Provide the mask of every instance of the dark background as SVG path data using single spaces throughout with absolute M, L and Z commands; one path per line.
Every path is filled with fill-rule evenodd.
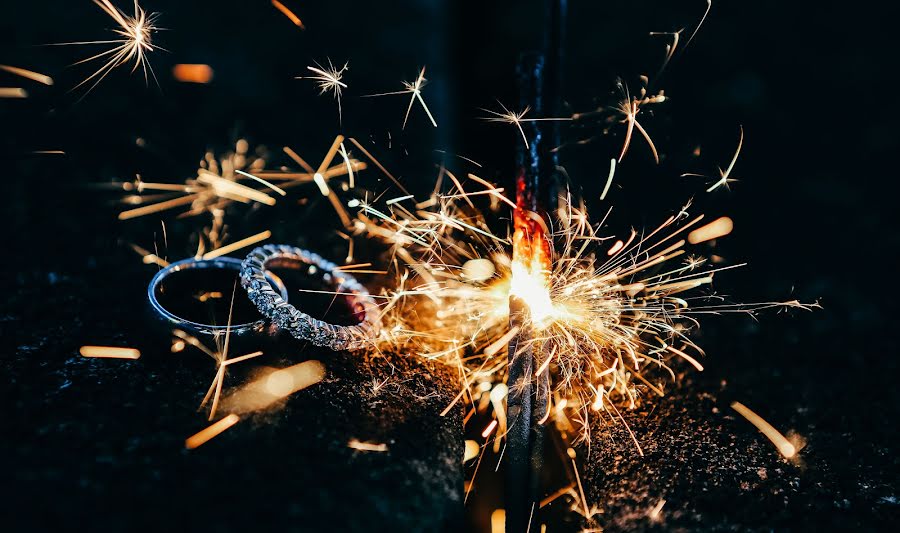
M 0 72 L 0 86 L 26 86 L 27 100 L 0 100 L 0 142 L 4 236 L 2 338 L 3 514 L 13 527 L 84 524 L 121 530 L 147 526 L 436 529 L 486 523 L 461 515 L 460 420 L 434 418 L 456 391 L 451 378 L 435 367 L 425 379 L 402 358 L 355 365 L 351 358 L 288 348 L 268 355 L 271 366 L 305 357 L 328 358 L 329 380 L 268 418 L 243 423 L 193 455 L 181 450 L 182 439 L 205 425 L 193 410 L 214 372 L 208 362 L 166 355 L 166 336 L 148 329 L 142 292 L 153 272 L 125 245 L 132 241 L 150 249 L 160 238 L 158 216 L 119 223 L 113 194 L 87 186 L 114 180 L 180 181 L 192 175 L 204 151 L 229 149 L 239 136 L 271 149 L 273 166 L 285 164 L 279 148 L 286 144 L 316 163 L 339 131 L 368 143 L 413 189 L 429 190 L 444 149 L 481 162 L 480 176 L 508 185 L 518 135 L 512 126 L 483 123 L 479 107 L 516 104 L 515 67 L 518 54 L 540 46 L 544 13 L 540 2 L 286 2 L 308 26 L 301 32 L 267 2 L 147 1 L 146 10 L 162 12 L 154 41 L 168 50 L 150 56 L 160 85 L 120 67 L 90 93 L 69 90 L 92 70 L 70 64 L 103 48 L 41 45 L 107 38 L 111 20 L 88 1 L 4 2 L 0 11 L 0 63 L 28 68 L 55 77 L 50 88 Z M 717 277 L 717 290 L 739 301 L 819 300 L 822 311 L 706 319 L 697 338 L 708 354 L 705 374 L 693 375 L 657 406 L 633 414 L 635 430 L 652 453 L 638 460 L 629 444 L 598 428 L 585 474 L 591 499 L 606 511 L 597 520 L 609 529 L 662 528 L 738 529 L 885 528 L 897 517 L 896 459 L 897 375 L 893 277 L 897 270 L 896 104 L 888 78 L 896 64 L 892 33 L 897 19 L 877 4 L 822 2 L 715 2 L 696 38 L 653 83 L 671 99 L 641 119 L 665 157 L 657 167 L 643 142 L 636 138 L 613 183 L 611 231 L 657 224 L 694 195 L 696 212 L 731 215 L 737 228 L 714 252 L 751 266 Z M 654 75 L 663 59 L 665 38 L 648 36 L 651 31 L 693 30 L 706 6 L 703 1 L 571 2 L 565 68 L 566 111 L 583 111 L 614 102 L 617 76 L 636 89 L 640 74 Z M 271 228 L 274 241 L 315 246 L 327 255 L 343 251 L 330 210 L 315 201 L 231 218 L 235 237 Z M 621 128 L 589 144 L 566 144 L 560 160 L 596 215 L 607 207 L 598 201 L 610 158 L 621 144 Z M 751 426 L 727 408 L 732 399 L 744 402 L 779 429 L 796 431 L 808 441 L 797 462 L 784 462 Z M 350 63 L 341 129 L 330 95 L 319 96 L 309 80 L 292 79 L 326 57 Z M 440 126 L 435 131 L 416 104 L 405 132 L 400 130 L 407 96 L 361 99 L 359 95 L 397 90 L 425 64 L 430 82 L 423 93 Z M 709 180 L 679 176 L 686 171 L 712 175 L 732 156 L 741 125 L 746 137 L 732 189 L 705 193 Z M 146 354 L 139 362 L 87 361 L 76 355 L 81 344 L 140 345 Z M 188 256 L 197 222 L 168 219 L 170 257 Z M 216 71 L 209 85 L 178 84 L 170 74 L 175 63 L 207 63 Z M 358 433 L 395 443 L 389 455 L 350 453 L 343 442 Z M 384 399 L 364 391 L 364 384 L 386 377 L 399 380 Z M 583 126 L 563 128 L 566 141 L 583 139 L 599 130 Z M 647 519 L 647 510 L 667 498 L 661 523 Z M 36 150 L 64 150 L 66 155 L 33 155 Z

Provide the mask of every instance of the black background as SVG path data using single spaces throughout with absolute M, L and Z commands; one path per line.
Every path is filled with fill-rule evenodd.
M 207 384 L 208 366 L 145 356 L 138 364 L 79 360 L 79 345 L 113 343 L 166 348 L 146 327 L 141 293 L 154 268 L 142 265 L 126 243 L 152 247 L 160 233 L 158 217 L 119 223 L 113 195 L 86 185 L 141 176 L 148 181 L 180 181 L 192 175 L 204 151 L 229 149 L 239 136 L 270 147 L 276 167 L 284 144 L 316 162 L 339 131 L 367 142 L 411 188 L 428 191 L 444 150 L 479 161 L 485 178 L 509 185 L 517 134 L 512 126 L 484 123 L 477 108 L 516 103 L 515 64 L 519 53 L 540 46 L 544 16 L 540 2 L 291 2 L 308 28 L 301 32 L 267 2 L 147 2 L 144 8 L 162 13 L 155 42 L 169 50 L 150 57 L 159 85 L 119 67 L 92 92 L 68 91 L 92 70 L 70 64 L 103 48 L 41 45 L 107 38 L 111 20 L 87 0 L 3 4 L 0 14 L 0 62 L 53 75 L 55 86 L 46 87 L 0 72 L 0 86 L 26 86 L 30 99 L 0 101 L 0 142 L 4 230 L 2 353 L 6 471 L 4 506 L 14 524 L 64 523 L 69 516 L 122 530 L 151 523 L 241 525 L 257 523 L 266 525 L 424 528 L 458 526 L 460 472 L 440 461 L 462 444 L 457 425 L 430 420 L 446 403 L 439 397 L 420 401 L 404 427 L 391 412 L 405 411 L 403 394 L 391 394 L 384 420 L 373 422 L 364 402 L 332 406 L 345 421 L 322 415 L 308 462 L 289 452 L 309 431 L 315 400 L 280 411 L 273 423 L 260 422 L 197 459 L 178 450 L 180 439 L 203 426 L 203 418 L 190 410 Z M 731 215 L 737 227 L 715 253 L 751 266 L 716 278 L 717 289 L 739 301 L 819 300 L 822 311 L 708 319 L 699 333 L 708 370 L 661 403 L 665 422 L 643 428 L 648 442 L 698 426 L 733 433 L 740 438 L 675 462 L 675 452 L 628 464 L 634 451 L 623 445 L 624 467 L 591 467 L 589 492 L 606 511 L 599 521 L 614 529 L 653 527 L 884 527 L 897 516 L 895 276 L 896 271 L 896 104 L 889 78 L 895 69 L 894 17 L 875 3 L 715 1 L 704 27 L 657 80 L 666 40 L 648 32 L 679 30 L 689 35 L 707 6 L 701 1 L 615 2 L 571 2 L 565 70 L 566 111 L 583 111 L 614 102 L 617 76 L 634 90 L 644 73 L 671 99 L 642 120 L 665 157 L 658 167 L 639 138 L 617 172 L 611 195 L 613 232 L 661 222 L 693 195 L 697 212 Z M 327 254 L 343 250 L 331 211 L 316 202 L 248 213 L 232 223 L 235 237 L 271 228 L 276 242 L 314 245 Z M 615 128 L 610 136 L 561 150 L 562 163 L 596 215 L 607 207 L 597 197 L 623 131 Z M 747 458 L 727 464 L 736 471 L 778 464 L 767 483 L 742 491 L 738 474 L 669 485 L 635 470 L 706 471 L 739 443 L 752 443 Z M 796 431 L 809 441 L 800 465 L 781 462 L 750 425 L 728 413 L 729 400 L 744 401 L 777 427 Z M 342 431 L 369 424 L 399 442 L 422 441 L 388 460 L 345 456 Z M 340 128 L 331 96 L 318 96 L 304 68 L 327 57 L 350 62 Z M 407 97 L 358 98 L 364 94 L 397 90 L 425 64 L 430 82 L 423 93 L 440 126 L 434 130 L 417 105 L 401 132 Z M 732 156 L 741 126 L 746 136 L 732 189 L 705 193 L 710 180 L 679 176 L 686 171 L 712 175 Z M 200 86 L 176 83 L 170 73 L 175 63 L 207 63 L 216 71 L 212 83 Z M 170 256 L 188 256 L 197 222 L 168 220 Z M 300 482 L 278 466 L 290 454 L 297 470 L 332 461 L 352 464 Z M 248 501 L 235 522 L 213 516 L 225 494 Z M 335 362 L 335 376 L 367 381 L 385 368 L 359 369 Z M 669 498 L 670 520 L 654 525 L 644 516 L 660 496 Z M 317 400 L 354 389 L 337 378 Z M 616 491 L 614 471 L 625 471 L 628 498 Z M 564 127 L 569 142 L 598 131 Z M 33 155 L 36 150 L 64 150 L 66 155 Z M 362 499 L 369 486 L 384 496 Z M 453 383 L 435 389 L 452 397 Z M 290 497 L 315 493 L 319 500 Z

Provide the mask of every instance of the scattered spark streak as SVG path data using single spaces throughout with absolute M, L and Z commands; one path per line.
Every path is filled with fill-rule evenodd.
M 314 80 L 318 86 L 321 95 L 327 92 L 332 92 L 337 102 L 339 114 L 339 123 L 342 119 L 342 111 L 341 102 L 342 90 L 348 86 L 341 81 L 344 73 L 348 68 L 349 62 L 345 62 L 342 68 L 338 69 L 334 66 L 330 58 L 326 59 L 329 66 L 325 67 L 316 62 L 315 67 L 307 65 L 307 69 L 315 74 L 314 76 L 302 77 L 298 77 L 295 79 L 307 79 Z
M 176 81 L 185 83 L 206 84 L 211 82 L 214 74 L 213 70 L 209 65 L 203 64 L 176 64 L 172 70 L 172 74 Z
M 252 179 L 262 184 L 271 189 L 283 197 L 287 195 L 286 191 L 275 185 L 263 179 L 249 173 L 236 169 L 234 172 L 241 175 Z
M 386 200 L 386 205 L 392 205 L 403 201 L 406 200 L 414 198 L 414 195 L 405 195 L 407 196 L 403 196 L 391 199 L 387 201 Z
M 417 99 L 423 108 L 432 124 L 436 129 L 437 125 L 435 120 L 421 95 L 421 90 L 428 83 L 425 77 L 425 67 L 422 67 L 414 82 L 403 81 L 402 83 L 405 87 L 403 91 L 398 91 L 366 95 L 363 97 L 370 97 L 405 94 L 411 94 L 411 98 L 404 119 L 402 129 L 405 129 L 411 109 Z
M 494 430 L 497 426 L 499 422 L 495 419 L 490 422 L 490 423 L 485 429 L 482 433 L 481 435 L 483 438 L 487 438 Z
M 305 26 L 299 17 L 283 4 L 277 0 L 272 0 L 272 5 L 289 19 L 291 22 L 302 30 L 305 30 Z
M 155 254 L 150 252 L 143 248 L 136 245 L 131 245 L 132 249 L 136 252 L 142 256 L 142 262 L 145 264 L 155 264 L 159 266 L 164 268 L 169 265 L 169 262 Z
M 96 358 L 112 358 L 137 360 L 140 356 L 140 351 L 136 349 L 132 348 L 97 346 L 82 346 L 79 350 L 80 354 L 85 357 Z
M 721 217 L 697 229 L 690 232 L 688 236 L 688 242 L 691 244 L 697 244 L 725 236 L 731 233 L 733 229 L 733 221 L 728 217 Z
M 348 139 L 388 177 L 405 193 L 409 195 L 409 192 L 395 176 L 391 173 L 360 143 L 354 138 Z
M 235 414 L 230 414 L 185 440 L 185 449 L 195 449 L 204 444 L 210 440 L 236 424 L 241 418 Z
M 661 516 L 661 512 L 663 508 L 666 503 L 666 499 L 661 499 L 650 511 L 648 514 L 649 519 L 655 522 L 660 520 Z
M 386 443 L 380 443 L 362 442 L 356 439 L 351 439 L 348 443 L 347 447 L 357 450 L 361 451 L 378 452 L 388 452 L 388 447 Z
M 605 186 L 600 196 L 600 201 L 604 200 L 607 194 L 612 183 L 615 172 L 616 166 L 616 159 L 611 157 L 610 162 L 610 168 Z
M 152 36 L 158 29 L 154 24 L 157 14 L 144 11 L 138 4 L 138 0 L 134 0 L 134 16 L 129 16 L 112 4 L 110 0 L 94 0 L 95 4 L 99 7 L 117 23 L 119 27 L 111 31 L 119 38 L 110 40 L 61 43 L 61 45 L 80 45 L 113 44 L 113 48 L 77 62 L 76 65 L 102 58 L 106 60 L 99 69 L 76 86 L 75 89 L 95 79 L 88 92 L 98 85 L 112 70 L 122 65 L 133 62 L 132 73 L 140 67 L 143 71 L 146 83 L 149 75 L 156 79 L 147 57 L 148 53 L 161 48 L 152 43 Z
M 738 159 L 742 146 L 744 138 L 743 130 L 741 126 L 740 131 L 740 135 L 739 142 L 732 160 L 725 171 L 720 171 L 720 178 L 718 181 L 708 188 L 706 192 L 711 192 L 720 186 L 724 185 L 727 189 L 729 181 L 734 181 L 729 179 L 731 173 Z
M 27 98 L 28 94 L 26 90 L 22 88 L 12 87 L 0 87 L 0 98 Z
M 198 168 L 196 176 L 181 183 L 148 183 L 140 180 L 118 184 L 127 192 L 162 191 L 166 193 L 182 194 L 173 198 L 133 195 L 127 198 L 133 200 L 126 203 L 148 204 L 121 212 L 118 217 L 121 221 L 157 213 L 180 207 L 189 208 L 181 216 L 191 216 L 208 213 L 215 217 L 231 204 L 235 202 L 246 204 L 256 202 L 273 206 L 277 200 L 264 192 L 238 182 L 242 178 L 251 179 L 280 194 L 290 183 L 277 187 L 259 177 L 266 161 L 260 157 L 251 156 L 248 143 L 244 140 L 239 140 L 233 150 L 218 157 L 208 151 Z M 157 203 L 146 203 L 159 199 Z
M 685 45 L 685 49 L 687 47 L 696 35 L 702 25 L 705 21 L 711 9 L 712 0 L 707 0 L 707 6 L 703 16 L 695 29 L 692 33 Z
M 531 109 L 530 106 L 526 106 L 521 112 L 516 112 L 509 109 L 501 102 L 497 102 L 503 110 L 502 112 L 493 111 L 488 109 L 481 109 L 493 116 L 487 117 L 481 119 L 491 122 L 507 123 L 517 126 L 527 149 L 529 146 L 526 136 L 521 125 L 522 122 L 553 121 L 569 121 L 573 118 L 536 118 L 526 119 L 524 118 Z
M 50 86 L 54 83 L 52 77 L 21 68 L 0 64 L 0 69 L 27 79 Z
M 752 424 L 765 436 L 773 443 L 779 452 L 787 459 L 793 458 L 797 452 L 797 447 L 793 444 L 771 425 L 757 414 L 739 402 L 732 402 L 731 407 L 740 414 Z
M 355 187 L 355 176 L 353 170 L 353 166 L 347 151 L 342 141 L 340 144 L 340 153 L 346 165 L 349 183 L 349 186 L 351 189 Z
M 267 230 L 227 245 L 203 254 L 202 259 L 211 259 L 222 256 L 262 241 L 271 237 L 271 231 Z

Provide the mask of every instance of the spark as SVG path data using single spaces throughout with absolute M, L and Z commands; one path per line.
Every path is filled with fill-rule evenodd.
M 208 349 L 197 339 L 179 330 L 172 332 L 175 336 L 197 348 L 211 357 L 216 363 L 216 372 L 213 380 L 206 394 L 199 405 L 201 409 L 211 400 L 209 416 L 210 421 L 214 418 L 220 402 L 226 371 L 230 365 L 260 356 L 264 353 L 260 351 L 229 359 L 229 352 L 232 329 L 232 320 L 235 296 L 237 292 L 237 282 L 235 282 L 230 303 L 224 338 L 224 345 L 218 349 L 220 335 L 216 335 L 217 350 L 213 351 Z
M 357 439 L 351 439 L 347 445 L 350 448 L 361 451 L 378 452 L 387 452 L 388 448 L 387 444 L 382 443 L 362 442 Z
M 140 351 L 133 348 L 112 347 L 102 346 L 82 346 L 79 350 L 80 354 L 85 357 L 96 358 L 113 358 L 137 360 L 140 356 Z
M 264 231 L 243 239 L 203 254 L 202 259 L 207 260 L 222 256 L 265 240 L 271 237 L 271 231 L 266 230 Z
M 689 45 L 705 21 L 711 9 L 712 0 L 707 0 L 707 6 L 705 11 L 699 22 L 694 30 L 690 36 L 685 46 Z
M 177 208 L 188 208 L 179 216 L 184 217 L 219 213 L 235 202 L 242 204 L 259 203 L 270 206 L 277 202 L 274 198 L 262 190 L 243 184 L 241 180 L 249 179 L 283 196 L 285 192 L 282 187 L 277 187 L 260 177 L 266 162 L 263 157 L 251 155 L 248 141 L 242 139 L 236 142 L 234 149 L 218 156 L 211 152 L 206 153 L 197 170 L 195 176 L 180 183 L 156 183 L 143 181 L 139 178 L 133 182 L 113 184 L 127 192 L 138 192 L 138 195 L 125 197 L 141 206 L 119 212 L 118 219 L 125 220 L 155 214 Z M 158 191 L 167 195 L 162 198 L 139 195 L 148 191 Z
M 327 92 L 332 92 L 337 103 L 339 114 L 339 124 L 342 120 L 342 109 L 341 102 L 342 90 L 348 87 L 342 80 L 344 72 L 348 70 L 349 62 L 346 62 L 339 70 L 334 66 L 330 58 L 327 58 L 328 67 L 325 67 L 316 62 L 315 67 L 307 65 L 307 69 L 316 75 L 312 76 L 302 77 L 299 76 L 295 79 L 309 79 L 315 81 L 319 89 L 321 95 Z
M 731 218 L 727 217 L 721 217 L 693 231 L 688 234 L 688 242 L 691 244 L 696 244 L 719 238 L 730 234 L 733 229 L 733 222 Z
M 210 66 L 205 64 L 177 64 L 173 66 L 172 74 L 176 81 L 186 83 L 207 84 L 212 81 L 214 72 Z
M 616 164 L 616 159 L 611 157 L 610 162 L 610 168 L 605 186 L 600 196 L 600 201 L 604 200 L 608 192 L 613 180 L 615 174 Z
M 597 411 L 624 422 L 617 406 L 636 408 L 645 390 L 664 395 L 657 373 L 676 379 L 674 365 L 677 359 L 702 372 L 702 350 L 688 337 L 702 314 L 754 313 L 765 309 L 813 308 L 795 301 L 730 304 L 716 296 L 692 294 L 697 288 L 710 285 L 716 273 L 743 266 L 710 264 L 688 247 L 728 233 L 727 216 L 702 226 L 703 215 L 690 216 L 687 204 L 656 227 L 645 231 L 631 230 L 621 238 L 603 235 L 603 223 L 593 224 L 584 206 L 564 200 L 553 221 L 528 213 L 516 214 L 547 237 L 533 239 L 520 255 L 509 255 L 508 246 L 525 238 L 517 229 L 511 240 L 499 236 L 476 203 L 495 187 L 479 178 L 477 190 L 462 190 L 463 183 L 441 168 L 453 184 L 447 192 L 437 188 L 427 202 L 406 198 L 381 208 L 370 202 L 360 202 L 356 224 L 364 234 L 387 244 L 394 259 L 391 270 L 396 282 L 380 295 L 383 331 L 372 347 L 377 351 L 401 350 L 460 369 L 465 385 L 443 412 L 467 398 L 474 398 L 483 393 L 473 387 L 486 380 L 502 383 L 506 371 L 508 342 L 520 331 L 508 325 L 508 295 L 517 294 L 530 307 L 531 348 L 545 356 L 533 376 L 550 374 L 550 393 L 565 406 L 556 424 L 580 427 L 576 438 L 589 439 L 588 413 Z M 494 423 L 484 428 L 486 436 L 494 432 L 504 438 L 502 407 L 494 406 Z M 635 435 L 629 430 L 639 453 L 643 453 Z M 403 207 L 408 199 L 416 208 Z
M 534 118 L 526 119 L 524 118 L 531 110 L 530 106 L 526 106 L 522 111 L 518 112 L 513 111 L 507 108 L 503 103 L 498 101 L 498 103 L 502 109 L 502 113 L 487 109 L 481 109 L 492 116 L 486 117 L 482 117 L 482 120 L 492 122 L 505 123 L 515 125 L 518 129 L 527 149 L 529 146 L 526 136 L 522 127 L 522 122 L 555 121 L 569 121 L 573 118 Z
M 152 42 L 152 35 L 159 29 L 154 25 L 158 13 L 148 13 L 140 7 L 137 0 L 134 1 L 134 16 L 129 16 L 112 4 L 111 0 L 93 0 L 95 4 L 114 20 L 119 26 L 111 31 L 119 38 L 110 40 L 61 43 L 59 45 L 86 45 L 113 44 L 112 48 L 76 62 L 76 65 L 90 62 L 99 59 L 105 62 L 91 75 L 74 87 L 76 89 L 94 80 L 88 92 L 97 86 L 114 68 L 133 62 L 131 72 L 143 69 L 145 83 L 149 81 L 149 76 L 156 77 L 148 60 L 148 54 L 161 48 Z
M 291 22 L 302 30 L 305 30 L 305 26 L 299 17 L 283 4 L 277 0 L 272 0 L 272 5 L 289 19 Z
M 49 76 L 21 68 L 0 64 L 0 69 L 21 77 L 46 85 L 51 86 L 54 84 L 53 79 Z
M 731 407 L 751 423 L 773 443 L 781 455 L 788 459 L 793 458 L 797 452 L 797 447 L 793 444 L 771 425 L 757 414 L 739 402 L 732 402 Z
M 195 449 L 217 436 L 236 424 L 240 419 L 238 415 L 230 414 L 185 440 L 185 449 Z
M 724 185 L 727 189 L 729 183 L 735 180 L 730 179 L 730 175 L 736 163 L 742 148 L 744 137 L 742 126 L 740 132 L 739 142 L 734 155 L 729 165 L 725 171 L 720 170 L 720 179 L 718 181 L 708 188 L 706 192 L 711 192 L 720 186 Z
M 623 98 L 615 108 L 623 117 L 621 122 L 627 125 L 625 138 L 622 149 L 618 158 L 618 162 L 621 163 L 630 145 L 634 129 L 637 129 L 639 133 L 643 136 L 651 150 L 657 165 L 659 162 L 659 156 L 655 145 L 647 132 L 640 123 L 637 118 L 643 105 L 661 102 L 665 99 L 661 94 L 650 97 L 646 96 L 646 89 L 642 87 L 640 97 L 631 97 L 627 87 L 621 82 L 619 82 L 619 87 L 623 94 Z
M 12 87 L 0 87 L 0 98 L 16 98 L 23 99 L 28 97 L 28 93 L 24 88 Z
M 402 129 L 405 129 L 411 109 L 417 99 L 426 113 L 434 128 L 436 128 L 437 124 L 432 114 L 426 104 L 421 94 L 421 90 L 427 83 L 425 76 L 426 67 L 422 67 L 414 82 L 402 81 L 405 89 L 401 91 L 388 92 L 368 95 L 364 95 L 364 97 L 373 97 L 390 95 L 411 94 L 410 101 L 404 119 Z
M 661 512 L 664 506 L 668 502 L 664 499 L 662 499 L 649 511 L 648 516 L 652 522 L 656 522 L 660 521 L 662 516 Z

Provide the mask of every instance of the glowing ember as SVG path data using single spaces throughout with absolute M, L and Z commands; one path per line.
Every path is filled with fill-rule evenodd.
M 782 434 L 770 424 L 757 414 L 739 402 L 732 402 L 731 407 L 740 414 L 752 424 L 775 445 L 781 455 L 788 459 L 794 458 L 798 450 L 796 446 L 792 443 Z
M 82 346 L 79 351 L 82 356 L 94 358 L 109 358 L 130 359 L 135 360 L 140 357 L 140 351 L 136 349 L 130 348 L 95 346 Z
M 209 441 L 237 423 L 240 419 L 236 414 L 230 414 L 185 440 L 185 447 L 188 449 L 195 449 Z

